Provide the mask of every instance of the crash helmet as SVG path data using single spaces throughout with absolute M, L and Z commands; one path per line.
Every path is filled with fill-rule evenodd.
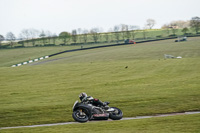
M 79 97 L 81 101 L 86 97 L 87 97 L 87 94 L 83 92 L 79 95 Z

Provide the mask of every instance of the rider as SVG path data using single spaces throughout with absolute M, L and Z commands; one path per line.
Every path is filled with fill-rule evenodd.
M 85 102 L 90 101 L 88 102 L 95 106 L 104 106 L 104 107 L 108 105 L 110 103 L 108 102 L 103 102 L 98 99 L 94 98 L 91 96 L 87 96 L 87 94 L 83 92 L 79 95 L 79 97 L 81 101 L 81 102 Z

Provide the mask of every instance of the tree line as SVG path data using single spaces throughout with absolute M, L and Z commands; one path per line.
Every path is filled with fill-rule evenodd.
M 61 32 L 59 35 L 53 34 L 49 31 L 41 31 L 34 29 L 23 29 L 19 35 L 18 40 L 19 38 L 18 44 L 21 44 L 21 47 L 24 47 L 26 43 L 33 46 L 37 46 L 35 42 L 45 45 L 51 46 L 55 45 L 57 40 L 59 40 L 60 45 L 73 44 L 85 44 L 93 42 L 93 43 L 97 43 L 103 38 L 104 38 L 104 42 L 110 42 L 114 41 L 114 42 L 118 43 L 122 40 L 129 39 L 135 39 L 135 36 L 139 30 L 142 34 L 144 39 L 146 38 L 147 30 L 147 29 L 151 29 L 155 26 L 156 22 L 152 19 L 148 19 L 146 22 L 145 26 L 141 31 L 138 26 L 132 25 L 128 25 L 124 24 L 116 25 L 107 32 L 103 32 L 103 28 L 93 28 L 89 30 L 80 28 L 72 30 L 72 32 Z M 164 24 L 161 29 L 165 29 L 167 31 L 168 35 L 170 35 L 169 31 L 172 31 L 172 35 L 176 35 L 177 30 L 181 28 L 183 33 L 186 35 L 190 28 L 194 29 L 197 35 L 198 33 L 199 35 L 200 25 L 200 17 L 193 17 L 191 20 L 187 21 L 174 21 L 169 24 Z M 0 35 L 0 47 L 2 47 L 2 41 L 6 40 L 10 42 L 9 43 L 10 47 L 13 47 L 16 37 L 12 32 L 8 32 L 5 37 L 2 35 Z

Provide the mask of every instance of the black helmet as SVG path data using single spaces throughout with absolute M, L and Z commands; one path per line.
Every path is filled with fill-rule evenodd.
M 79 97 L 81 101 L 86 97 L 87 97 L 87 94 L 83 92 L 79 95 Z

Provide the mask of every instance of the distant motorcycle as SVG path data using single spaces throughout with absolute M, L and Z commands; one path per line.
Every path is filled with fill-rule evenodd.
M 108 105 L 104 107 L 94 106 L 92 104 L 85 102 L 78 102 L 78 99 L 74 104 L 72 110 L 73 108 L 73 111 L 72 116 L 75 121 L 82 122 L 86 122 L 90 120 L 108 120 L 108 118 L 112 119 L 113 120 L 118 120 L 122 119 L 123 115 L 123 112 L 119 109 L 115 107 L 109 107 Z

